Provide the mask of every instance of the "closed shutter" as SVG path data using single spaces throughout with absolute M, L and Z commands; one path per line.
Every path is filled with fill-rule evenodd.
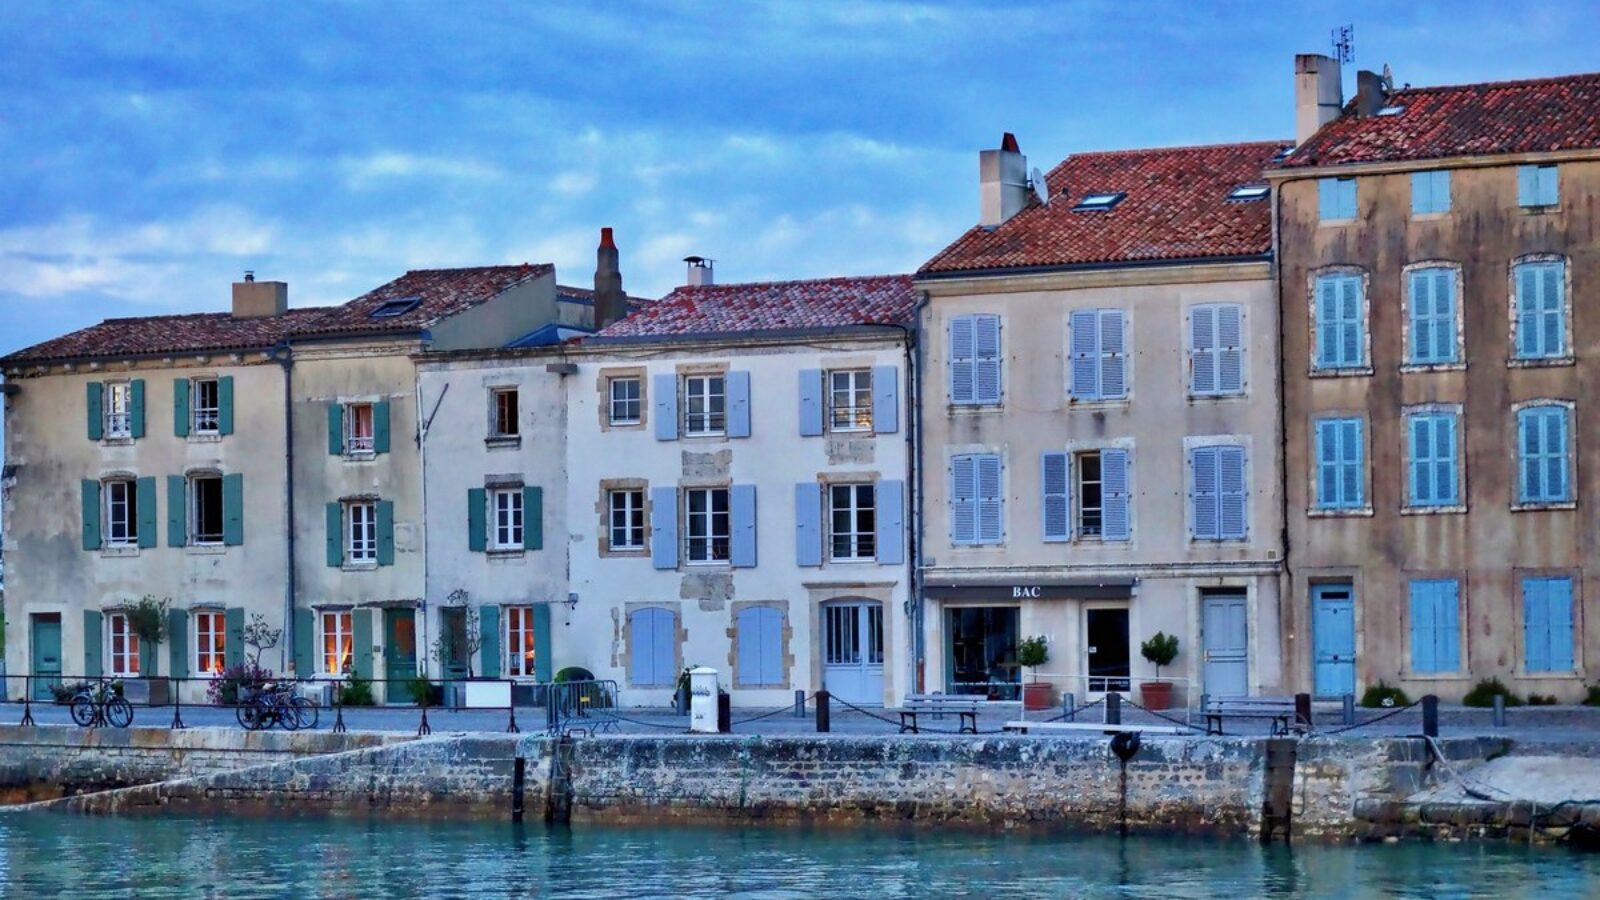
M 186 520 L 187 502 L 187 481 L 185 476 L 167 476 L 167 546 L 172 547 L 184 547 L 187 542 Z
M 1564 269 L 1563 264 L 1542 264 L 1538 269 L 1543 330 L 1542 338 L 1544 355 L 1558 357 L 1566 354 L 1565 340 Z
M 801 436 L 818 436 L 824 434 L 824 372 L 818 368 L 799 371 L 799 387 L 798 408 L 799 432 Z
M 352 668 L 354 676 L 370 680 L 373 676 L 372 610 L 354 608 L 351 612 L 352 626 L 353 659 Z
M 315 656 L 316 638 L 314 612 L 310 609 L 296 607 L 293 612 L 294 633 L 293 642 L 293 652 L 296 675 L 301 678 L 311 677 L 317 670 Z
M 679 555 L 677 519 L 677 490 L 673 487 L 651 488 L 651 550 L 653 567 L 658 570 L 671 570 L 677 568 Z
M 175 379 L 173 383 L 174 402 L 173 407 L 173 415 L 174 435 L 180 437 L 185 437 L 189 434 L 190 418 L 190 382 L 186 379 Z
M 894 366 L 877 366 L 872 369 L 872 403 L 873 429 L 875 433 L 884 434 L 895 433 L 898 429 L 899 408 L 898 389 L 898 368 Z
M 951 459 L 951 480 L 949 512 L 951 543 L 958 545 L 969 545 L 977 543 L 977 465 L 975 456 L 956 456 Z
M 785 682 L 783 675 L 782 615 L 779 610 L 768 607 L 747 607 L 738 614 L 737 625 L 738 632 L 737 681 L 743 687 L 782 687 Z
M 1455 271 L 1451 269 L 1437 269 L 1430 272 L 1432 303 L 1432 312 L 1435 322 L 1432 337 L 1431 358 L 1438 362 L 1453 362 L 1457 358 L 1454 308 L 1455 292 Z
M 1042 540 L 1050 543 L 1070 540 L 1070 514 L 1068 466 L 1068 455 L 1062 452 L 1043 452 L 1041 456 L 1041 486 Z
M 1130 504 L 1128 478 L 1128 453 L 1123 449 L 1107 449 L 1100 452 L 1102 471 L 1102 498 L 1103 516 L 1101 537 L 1103 541 L 1126 541 L 1130 538 L 1131 528 L 1129 509 Z
M 136 480 L 137 522 L 137 543 L 140 548 L 155 548 L 158 544 L 157 507 L 157 496 L 156 479 L 152 477 L 143 477 Z
M 1316 367 L 1320 369 L 1336 368 L 1339 364 L 1338 301 L 1339 288 L 1337 279 L 1331 276 L 1320 276 L 1316 283 Z
M 676 376 L 671 374 L 660 374 L 653 377 L 652 384 L 656 439 L 664 441 L 677 439 L 679 426 L 678 415 L 678 397 Z
M 1190 499 L 1192 534 L 1195 539 L 1212 540 L 1219 538 L 1218 513 L 1219 499 L 1218 494 L 1217 447 L 1202 447 L 1191 450 L 1191 484 Z
M 821 487 L 815 482 L 803 482 L 795 484 L 795 511 L 796 565 L 804 567 L 821 566 L 822 545 L 821 524 Z
M 1415 505 L 1431 505 L 1436 501 L 1433 480 L 1433 431 L 1431 417 L 1420 416 L 1410 416 L 1410 434 L 1409 473 L 1411 502 Z
M 975 373 L 975 316 L 959 316 L 951 319 L 948 326 L 950 403 L 955 404 L 971 404 L 976 402 Z
M 220 376 L 217 381 L 218 399 L 218 417 L 217 428 L 220 435 L 230 435 L 234 433 L 235 426 L 234 405 L 234 380 L 232 376 Z
M 1440 582 L 1434 614 L 1437 639 L 1435 644 L 1438 670 L 1442 672 L 1456 672 L 1460 670 L 1459 589 L 1459 582 L 1451 580 Z
M 393 566 L 395 557 L 394 536 L 394 505 L 392 501 L 382 500 L 375 503 L 376 521 L 376 546 L 377 565 L 382 566 Z
M 1103 399 L 1123 399 L 1127 394 L 1126 378 L 1125 317 L 1121 310 L 1102 310 L 1099 314 L 1100 350 L 1100 387 L 1099 396 Z
M 976 352 L 975 376 L 975 398 L 977 403 L 989 405 L 1000 403 L 1002 394 L 1001 371 L 1001 333 L 999 316 L 981 315 L 976 317 L 974 332 Z
M 84 550 L 99 550 L 102 545 L 101 518 L 101 484 L 94 480 L 82 480 L 81 485 L 81 504 L 82 546 Z
M 97 610 L 84 610 L 83 617 L 84 676 L 90 678 L 99 678 L 103 673 L 104 637 L 102 631 L 102 614 Z
M 756 486 L 751 484 L 735 484 L 730 489 L 731 534 L 730 539 L 730 566 L 737 568 L 747 568 L 757 566 L 757 519 Z
M 1548 654 L 1550 670 L 1560 672 L 1568 672 L 1574 669 L 1572 604 L 1573 584 L 1570 578 L 1554 578 L 1549 580 L 1547 591 L 1549 648 Z
M 341 503 L 330 502 L 325 505 L 325 560 L 328 567 L 340 567 L 343 562 L 343 519 Z
M 327 427 L 328 453 L 336 456 L 344 454 L 344 442 L 343 407 L 338 403 L 330 403 L 327 407 Z
M 1225 539 L 1237 539 L 1246 537 L 1248 529 L 1248 519 L 1245 460 L 1243 448 L 1233 447 L 1218 448 L 1219 499 L 1219 522 L 1220 536 Z
M 656 607 L 646 607 L 634 611 L 630 617 L 631 628 L 630 681 L 639 686 L 672 687 L 677 681 L 676 660 L 676 617 L 667 609 Z
M 130 436 L 136 440 L 146 436 L 146 407 L 145 384 L 144 379 L 133 379 L 130 384 Z
M 227 668 L 242 665 L 244 657 L 243 631 L 245 626 L 245 610 L 241 607 L 228 607 L 224 613 L 224 663 Z M 370 649 L 370 629 L 367 642 Z
M 1551 670 L 1548 587 L 1550 579 L 1538 578 L 1524 578 L 1523 585 L 1524 624 L 1524 667 L 1530 673 Z
M 243 474 L 234 473 L 222 476 L 223 531 L 224 544 L 228 546 L 238 546 L 244 543 L 244 501 Z
M 94 441 L 100 441 L 104 435 L 104 409 L 103 402 L 104 386 L 99 382 L 88 382 L 86 386 L 86 415 L 87 439 Z
M 1003 541 L 1003 506 L 1001 461 L 998 455 L 978 456 L 976 469 L 978 493 L 978 542 L 986 544 L 997 544 Z
M 1243 308 L 1235 304 L 1225 304 L 1217 307 L 1217 361 L 1218 376 L 1217 384 L 1218 392 L 1226 394 L 1239 393 L 1244 390 L 1245 353 L 1243 327 Z
M 189 613 L 182 609 L 168 609 L 167 614 L 167 621 L 169 656 L 169 676 L 177 678 L 186 678 L 189 674 L 189 626 Z
M 551 608 L 549 604 L 535 604 L 532 609 L 535 658 L 534 675 L 537 682 L 549 684 L 552 680 L 552 643 Z
M 728 438 L 749 438 L 752 432 L 751 415 L 751 391 L 750 372 L 735 370 L 726 373 L 727 408 L 726 429 Z
M 496 605 L 484 605 L 479 608 L 480 660 L 481 676 L 489 678 L 499 678 L 501 673 L 500 622 L 501 608 Z
M 1212 394 L 1218 391 L 1217 358 L 1217 333 L 1216 328 L 1217 306 L 1196 306 L 1190 312 L 1191 390 L 1195 394 Z
M 391 446 L 391 404 L 389 400 L 380 400 L 372 404 L 373 430 L 373 448 L 375 453 L 382 454 L 389 453 Z
M 1419 673 L 1430 673 L 1440 671 L 1436 651 L 1436 629 L 1435 612 L 1438 581 L 1412 581 L 1410 585 L 1411 650 L 1413 671 Z
M 1362 283 L 1360 278 L 1347 276 L 1340 279 L 1340 366 L 1357 367 L 1364 364 L 1364 342 L 1362 316 Z
M 876 561 L 884 565 L 901 565 L 904 561 L 904 492 L 904 482 L 896 480 L 883 480 L 875 484 Z
M 1098 312 L 1094 310 L 1080 310 L 1072 313 L 1069 320 L 1070 333 L 1071 381 L 1070 393 L 1074 400 L 1094 400 L 1100 397 L 1100 368 L 1098 360 L 1100 349 Z
M 542 487 L 536 486 L 524 486 L 523 491 L 523 546 L 525 550 L 541 550 L 543 545 L 543 520 Z
M 468 535 L 470 552 L 484 552 L 487 546 L 487 490 L 482 488 L 472 488 L 467 490 Z

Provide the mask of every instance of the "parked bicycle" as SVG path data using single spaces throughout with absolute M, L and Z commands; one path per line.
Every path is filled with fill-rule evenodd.
M 77 725 L 88 728 L 107 726 L 125 728 L 132 724 L 134 716 L 132 705 L 118 693 L 112 684 L 105 682 L 84 685 L 75 692 L 70 701 L 70 716 Z
M 287 730 L 314 729 L 319 722 L 319 707 L 315 702 L 297 693 L 292 685 L 268 683 L 255 690 L 247 690 L 236 708 L 236 716 L 241 726 L 249 731 L 264 730 L 277 725 Z

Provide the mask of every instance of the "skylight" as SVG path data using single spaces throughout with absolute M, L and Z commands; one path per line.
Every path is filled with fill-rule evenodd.
M 1127 196 L 1125 192 L 1099 192 L 1085 195 L 1073 208 L 1074 211 L 1102 211 L 1110 209 Z
M 1237 186 L 1227 195 L 1227 199 L 1233 201 L 1249 201 L 1263 199 L 1269 195 L 1270 189 L 1267 185 L 1255 184 Z
M 386 301 L 371 312 L 369 318 L 378 319 L 398 317 L 417 307 L 421 301 L 421 297 L 411 296 Z
M 1405 108 L 1403 105 L 1388 105 L 1381 108 L 1377 111 L 1377 116 L 1395 116 L 1401 114 Z
M 1272 159 L 1276 162 L 1281 161 L 1289 157 L 1294 152 L 1295 148 L 1294 146 L 1287 146 L 1278 151 Z

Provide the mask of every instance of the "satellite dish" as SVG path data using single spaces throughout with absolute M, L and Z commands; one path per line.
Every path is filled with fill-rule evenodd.
M 1387 94 L 1394 92 L 1394 78 L 1389 64 L 1385 63 L 1382 70 L 1381 82 Z
M 1038 167 L 1034 167 L 1031 171 L 1030 176 L 1030 183 L 1041 204 L 1048 204 L 1048 188 L 1043 174 Z

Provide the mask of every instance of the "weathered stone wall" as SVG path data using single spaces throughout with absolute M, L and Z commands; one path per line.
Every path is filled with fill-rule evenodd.
M 1310 836 L 1386 836 L 1368 829 L 1368 822 L 1356 815 L 1359 806 L 1398 804 L 1424 788 L 1437 775 L 1435 758 L 1423 738 L 1389 738 L 1357 741 L 1332 738 L 1310 738 L 1297 743 L 1293 812 L 1295 834 Z M 1492 738 L 1436 740 L 1435 747 L 1448 763 L 1457 766 L 1481 761 L 1509 751 L 1510 741 Z

